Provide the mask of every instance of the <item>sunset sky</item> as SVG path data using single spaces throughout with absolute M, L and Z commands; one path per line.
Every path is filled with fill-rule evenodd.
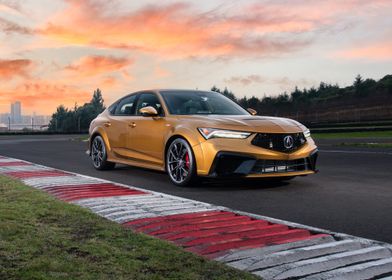
M 226 86 L 238 96 L 256 96 L 273 95 L 292 90 L 295 86 L 304 87 L 318 86 L 321 81 L 349 85 L 357 74 L 376 79 L 392 73 L 392 0 L 349 0 L 345 1 L 313 0 L 236 1 L 206 0 L 195 1 L 37 0 L 0 0 L 0 112 L 9 112 L 10 103 L 17 100 L 22 102 L 23 114 L 51 114 L 60 103 L 72 108 L 75 103 L 80 105 L 89 100 L 94 89 L 100 87 L 107 105 L 127 93 L 147 88 L 188 88 L 209 89 L 214 85 L 222 88 Z

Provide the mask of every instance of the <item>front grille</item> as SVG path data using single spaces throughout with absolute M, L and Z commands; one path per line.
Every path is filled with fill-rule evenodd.
M 311 170 L 312 168 L 308 158 L 301 158 L 303 159 L 291 160 L 257 160 L 250 173 L 257 174 L 280 173 L 293 172 Z
M 280 134 L 258 133 L 253 139 L 251 143 L 259 147 L 276 151 L 289 153 L 299 149 L 306 143 L 306 139 L 303 133 Z M 285 144 L 285 139 L 288 140 L 286 137 L 291 137 L 292 141 L 292 145 L 287 145 L 288 143 Z

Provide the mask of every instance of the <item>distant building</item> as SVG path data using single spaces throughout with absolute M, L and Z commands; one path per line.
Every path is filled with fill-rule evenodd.
M 6 124 L 2 123 L 0 123 L 0 132 L 3 132 L 8 130 L 8 126 Z
M 10 114 L 8 113 L 4 113 L 0 114 L 0 123 L 2 123 L 8 125 L 10 120 Z
M 11 123 L 14 124 L 18 124 L 22 123 L 22 115 L 21 106 L 21 102 L 17 101 L 16 102 L 11 104 Z

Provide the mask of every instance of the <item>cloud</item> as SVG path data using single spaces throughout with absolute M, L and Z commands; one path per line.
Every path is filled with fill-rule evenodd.
M 33 34 L 34 31 L 29 28 L 25 27 L 22 26 L 16 23 L 10 21 L 3 18 L 0 18 L 0 31 L 4 32 L 6 34 L 16 33 L 21 34 L 28 35 Z
M 268 79 L 259 75 L 253 74 L 254 75 L 242 76 L 234 76 L 228 79 L 225 79 L 225 82 L 231 84 L 240 84 L 244 86 L 247 86 L 251 84 L 257 83 L 259 84 L 268 81 Z
M 280 6 L 281 12 L 272 14 L 262 10 L 244 17 L 244 8 L 227 15 L 221 14 L 217 11 L 200 11 L 190 4 L 184 3 L 178 3 L 163 5 L 151 5 L 145 6 L 135 11 L 124 11 L 120 14 L 110 13 L 110 2 L 79 1 L 69 0 L 67 8 L 50 18 L 47 23 L 39 29 L 39 33 L 44 36 L 67 45 L 73 45 L 95 47 L 116 48 L 154 53 L 168 58 L 199 57 L 234 57 L 238 56 L 253 57 L 260 57 L 292 52 L 305 47 L 311 43 L 311 39 L 300 36 L 317 28 L 317 21 L 312 22 L 309 20 L 296 17 L 292 18 L 285 15 Z
M 255 74 L 244 76 L 233 76 L 223 81 L 229 84 L 236 85 L 249 86 L 255 84 L 260 84 L 277 85 L 282 90 L 286 90 L 295 86 L 301 86 L 299 87 L 307 86 L 311 86 L 315 84 L 315 82 L 307 79 L 291 79 L 287 77 L 266 77 L 261 75 Z
M 30 59 L 25 59 L 3 60 L 0 59 L 0 79 L 2 80 L 6 80 L 11 79 L 17 76 L 21 77 L 25 77 L 29 76 L 29 72 L 31 67 L 33 63 Z
M 86 102 L 91 98 L 92 93 L 76 87 L 56 82 L 54 83 L 41 80 L 33 80 L 21 83 L 15 87 L 6 89 L 2 88 L 0 90 L 0 103 L 5 104 L 17 101 L 21 101 L 24 109 L 26 108 L 32 111 L 37 110 L 37 108 L 41 108 L 39 114 L 52 114 L 58 105 L 62 104 L 68 107 L 72 107 L 75 103 Z
M 95 76 L 101 74 L 107 73 L 120 70 L 134 63 L 133 59 L 119 57 L 107 56 L 86 56 L 81 58 L 76 62 L 65 67 L 65 70 L 70 72 L 75 73 L 80 76 L 80 75 L 85 76 Z
M 0 0 L 0 12 L 4 12 L 5 13 L 14 15 L 18 15 L 22 14 L 21 9 L 19 5 L 16 1 L 8 1 Z
M 372 43 L 365 45 L 359 47 L 357 46 L 341 51 L 335 53 L 334 56 L 341 58 L 347 59 L 366 60 L 377 60 L 381 61 L 388 60 L 392 60 L 392 41 L 384 41 L 382 42 L 378 42 Z
M 168 70 L 163 68 L 159 65 L 156 65 L 154 69 L 154 75 L 159 78 L 165 78 L 171 76 L 172 73 Z

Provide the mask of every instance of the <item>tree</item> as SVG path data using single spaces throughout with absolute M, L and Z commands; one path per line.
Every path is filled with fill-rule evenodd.
M 353 85 L 355 89 L 356 93 L 361 93 L 362 88 L 363 80 L 361 76 L 361 75 L 358 74 L 355 78 L 355 79 L 353 83 Z
M 238 101 L 237 100 L 234 94 L 225 87 L 224 91 L 222 93 L 223 95 L 229 98 L 234 101 Z
M 90 102 L 90 103 L 93 107 L 96 113 L 98 114 L 104 111 L 105 109 L 104 103 L 104 99 L 103 99 L 101 90 L 98 88 L 94 91 L 93 96 Z
M 211 91 L 218 92 L 220 93 L 221 92 L 219 88 L 218 88 L 214 85 L 211 89 Z
M 74 108 L 70 110 L 61 105 L 57 109 L 53 115 L 49 125 L 48 131 L 67 132 L 74 132 L 87 131 L 92 120 L 98 116 L 105 109 L 104 102 L 101 91 L 99 88 L 94 91 L 92 98 L 89 103 L 85 103 L 83 106 L 79 107 L 75 104 Z

